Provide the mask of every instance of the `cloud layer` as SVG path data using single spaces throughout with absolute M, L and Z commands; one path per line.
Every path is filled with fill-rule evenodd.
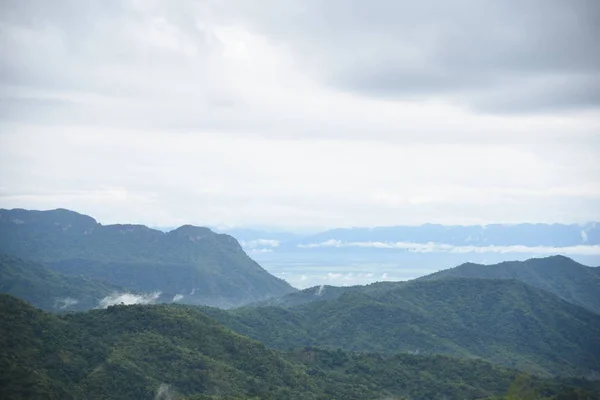
M 423 223 L 550 222 L 581 222 L 600 219 L 600 166 L 596 160 L 600 141 L 600 51 L 598 47 L 600 7 L 594 0 L 510 2 L 501 3 L 429 0 L 420 2 L 287 0 L 243 1 L 77 1 L 8 0 L 0 5 L 0 155 L 0 206 L 44 209 L 66 207 L 93 215 L 103 222 L 134 222 L 167 227 L 186 223 L 234 226 L 324 227 Z

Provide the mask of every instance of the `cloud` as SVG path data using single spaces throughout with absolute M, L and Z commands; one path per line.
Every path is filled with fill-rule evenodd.
M 267 1 L 253 7 L 240 7 L 237 3 L 225 11 L 238 14 L 256 29 L 290 46 L 321 80 L 338 89 L 384 98 L 401 97 L 417 100 L 432 96 L 450 98 L 475 108 L 497 113 L 598 107 L 600 103 L 598 73 L 600 69 L 600 52 L 595 45 L 600 32 L 597 22 L 600 14 L 600 5 L 589 1 L 562 2 L 558 1 L 536 1 L 525 3 L 516 0 L 494 4 L 457 1 L 428 0 L 419 2 L 401 2 L 390 0 L 377 0 L 366 3 L 359 1 Z
M 173 297 L 172 301 L 175 302 L 182 300 L 184 297 L 185 296 L 181 294 L 177 294 Z
M 161 384 L 160 384 L 156 392 L 155 396 L 155 400 L 173 400 L 177 398 L 176 396 L 171 389 L 170 385 L 163 383 Z
M 55 307 L 56 308 L 62 309 L 66 309 L 71 307 L 79 303 L 79 300 L 69 297 L 65 297 L 67 298 L 61 298 L 56 300 Z
M 245 241 L 240 241 L 240 245 L 245 248 L 248 249 L 255 249 L 261 247 L 270 247 L 275 248 L 279 246 L 280 245 L 280 241 L 272 239 L 257 239 L 253 240 Z
M 440 243 L 386 242 L 375 241 L 371 242 L 345 242 L 338 240 L 331 239 L 320 243 L 300 244 L 296 247 L 309 249 L 318 248 L 363 248 L 386 249 L 393 249 L 404 250 L 415 253 L 522 253 L 545 254 L 586 255 L 600 255 L 600 245 L 584 245 L 559 247 L 514 245 L 506 246 L 458 246 Z
M 123 304 L 127 305 L 138 304 L 151 304 L 155 302 L 160 296 L 161 292 L 157 292 L 145 294 L 137 294 L 125 292 L 126 293 L 119 293 L 115 292 L 115 293 L 105 297 L 99 301 L 98 308 L 106 308 L 113 305 Z
M 599 88 L 598 3 L 590 1 L 510 1 L 501 3 L 430 0 L 424 2 L 283 0 L 213 2 L 57 1 L 2 1 L 0 23 L 4 38 L 0 58 L 0 206 L 42 209 L 66 207 L 90 214 L 104 222 L 138 222 L 160 227 L 189 223 L 219 226 L 255 225 L 298 228 L 438 222 L 453 224 L 496 222 L 582 222 L 600 218 L 596 148 L 600 145 Z
M 248 250 L 248 253 L 251 254 L 257 254 L 268 253 L 272 253 L 273 251 L 273 250 L 268 248 L 264 248 L 262 249 L 252 249 Z

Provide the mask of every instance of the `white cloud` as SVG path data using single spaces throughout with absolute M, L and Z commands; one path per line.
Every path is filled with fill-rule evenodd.
M 79 303 L 79 300 L 69 297 L 65 297 L 67 298 L 63 298 L 57 299 L 55 307 L 57 307 L 61 309 L 66 309 L 71 307 Z
M 155 292 L 153 293 L 144 294 L 122 293 L 114 293 L 104 298 L 99 301 L 98 308 L 106 308 L 113 305 L 124 304 L 124 305 L 141 304 L 151 304 L 155 302 L 159 297 L 161 293 L 159 292 Z
M 260 247 L 270 247 L 275 248 L 279 246 L 280 242 L 280 241 L 272 239 L 255 239 L 257 240 L 241 241 L 240 240 L 240 245 L 245 248 L 250 249 L 254 249 Z
M 99 2 L 54 2 L 32 1 L 3 3 L 0 24 L 6 40 L 0 51 L 2 62 L 0 132 L 0 207 L 49 208 L 66 207 L 90 214 L 104 222 L 129 222 L 168 227 L 185 223 L 220 226 L 256 225 L 323 228 L 339 226 L 412 224 L 429 222 L 468 224 L 496 222 L 581 222 L 600 219 L 597 150 L 600 140 L 600 115 L 597 108 L 495 115 L 478 111 L 473 102 L 487 107 L 520 97 L 513 89 L 537 89 L 572 80 L 585 83 L 589 77 L 560 70 L 558 75 L 533 79 L 546 63 L 556 70 L 555 52 L 538 46 L 529 58 L 532 37 L 548 27 L 520 22 L 515 44 L 494 35 L 498 53 L 472 59 L 471 44 L 476 45 L 486 24 L 467 24 L 451 31 L 458 35 L 456 49 L 439 45 L 450 37 L 443 34 L 449 27 L 423 15 L 423 8 L 415 3 L 413 12 L 429 21 L 430 35 L 414 35 L 421 40 L 433 40 L 421 46 L 397 33 L 420 31 L 410 18 L 405 24 L 383 23 L 374 30 L 372 24 L 398 12 L 382 13 L 383 1 L 365 10 L 359 1 L 343 5 L 345 13 L 333 12 L 341 5 L 328 2 L 243 3 L 123 1 L 104 6 Z M 338 78 L 365 78 L 364 72 L 382 75 L 378 68 L 404 60 L 404 56 L 416 63 L 402 73 L 421 74 L 423 68 L 409 69 L 425 60 L 436 71 L 451 71 L 459 85 L 425 79 L 427 96 L 379 96 L 368 90 L 352 90 Z M 456 93 L 472 84 L 471 78 L 505 77 L 512 86 L 505 91 L 488 91 L 487 79 L 471 93 Z M 595 53 L 579 40 L 580 46 L 569 46 L 568 64 L 587 66 Z M 585 31 L 572 29 L 571 20 L 554 27 L 564 39 Z M 472 15 L 459 5 L 451 10 L 461 20 Z M 383 85 L 395 89 L 406 80 L 389 78 Z M 326 14 L 331 17 L 321 31 L 312 29 Z M 562 17 L 553 4 L 539 10 Z M 488 6 L 510 15 L 513 11 L 500 6 Z M 521 60 L 527 62 L 517 68 L 506 65 Z M 584 90 L 593 91 L 594 86 L 577 84 Z M 500 63 L 481 64 L 501 56 Z M 475 7 L 489 17 L 487 7 Z
M 255 254 L 272 253 L 273 251 L 273 250 L 269 248 L 264 248 L 260 249 L 250 249 L 246 251 L 250 254 Z
M 184 297 L 185 296 L 181 294 L 177 294 L 173 297 L 172 301 L 175 302 L 182 300 Z

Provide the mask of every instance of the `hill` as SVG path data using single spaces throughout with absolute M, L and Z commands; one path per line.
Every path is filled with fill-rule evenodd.
M 388 357 L 306 348 L 287 353 L 270 350 L 261 344 L 227 330 L 195 308 L 178 305 L 114 306 L 101 310 L 58 316 L 40 311 L 10 296 L 0 294 L 0 397 L 4 399 L 167 399 L 360 399 L 402 398 L 421 399 L 466 398 L 475 399 L 508 393 L 519 395 L 534 392 L 546 394 L 543 398 L 576 395 L 568 398 L 593 399 L 594 383 L 582 381 L 573 382 L 587 389 L 576 389 L 562 381 L 548 381 L 505 369 L 480 361 L 462 361 L 440 356 L 429 357 L 405 355 Z
M 84 310 L 97 307 L 102 299 L 116 292 L 125 292 L 124 288 L 107 284 L 87 278 L 67 276 L 51 270 L 39 264 L 0 253 L 0 293 L 5 293 L 27 301 L 42 309 L 52 311 L 65 311 Z
M 477 358 L 546 375 L 596 376 L 600 370 L 600 316 L 563 300 L 552 294 L 515 280 L 447 279 L 427 281 L 412 281 L 398 288 L 372 294 L 364 293 L 346 293 L 332 300 L 316 301 L 286 308 L 274 307 L 245 308 L 227 311 L 205 308 L 206 312 L 234 330 L 277 348 L 312 345 L 358 351 L 391 353 L 406 352 L 425 354 L 446 354 L 469 359 Z
M 484 265 L 468 263 L 420 278 L 424 280 L 432 280 L 450 278 L 478 278 L 501 279 L 516 279 L 553 293 L 567 301 L 579 305 L 600 314 L 600 268 L 586 266 L 578 263 L 569 258 L 562 256 L 553 256 L 544 258 L 532 259 L 522 262 L 518 261 L 504 262 L 493 265 Z
M 366 285 L 344 286 L 338 286 L 324 285 L 312 287 L 287 294 L 280 297 L 276 297 L 263 301 L 247 305 L 247 307 L 262 307 L 271 306 L 287 308 L 317 301 L 331 300 L 336 299 L 345 294 L 352 293 L 356 293 L 375 294 L 398 288 L 406 284 L 406 282 L 401 281 L 399 282 L 377 282 Z
M 186 225 L 166 233 L 139 225 L 103 225 L 96 222 L 93 218 L 63 209 L 49 211 L 7 210 L 1 209 L 0 214 L 0 252 L 14 255 L 41 263 L 55 271 L 68 275 L 90 278 L 144 292 L 161 292 L 177 295 L 181 301 L 192 304 L 205 304 L 223 307 L 238 306 L 247 303 L 285 294 L 296 290 L 284 281 L 271 275 L 250 258 L 232 236 L 215 233 L 207 228 Z

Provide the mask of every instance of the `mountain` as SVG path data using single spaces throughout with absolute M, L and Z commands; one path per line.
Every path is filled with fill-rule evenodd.
M 0 293 L 5 293 L 25 300 L 44 310 L 57 311 L 65 311 L 84 310 L 97 307 L 102 299 L 116 292 L 126 292 L 124 288 L 82 277 L 66 276 L 51 270 L 39 264 L 0 253 Z
M 384 398 L 427 399 L 463 398 L 478 399 L 507 394 L 511 399 L 539 393 L 538 399 L 593 399 L 598 386 L 592 382 L 549 380 L 494 366 L 483 361 L 461 361 L 447 357 L 403 355 L 389 357 L 305 348 L 286 353 L 271 350 L 259 343 L 229 331 L 194 307 L 176 305 L 112 306 L 107 309 L 58 316 L 35 309 L 24 302 L 5 295 L 0 295 L 0 398 L 7 399 L 206 399 L 380 399 Z
M 61 209 L 49 211 L 8 210 L 0 209 L 0 252 L 14 255 L 42 263 L 53 270 L 69 276 L 81 276 L 140 291 L 169 293 L 186 303 L 230 307 L 285 294 L 295 290 L 288 283 L 269 274 L 247 255 L 236 240 L 229 235 L 217 234 L 207 228 L 185 225 L 166 233 L 139 225 L 101 225 L 91 217 Z
M 336 299 L 345 294 L 354 293 L 374 294 L 381 293 L 403 286 L 407 282 L 387 282 L 377 282 L 366 285 L 344 286 L 339 286 L 323 285 L 312 287 L 287 294 L 280 297 L 276 297 L 260 302 L 248 304 L 247 307 L 263 307 L 272 306 L 276 307 L 287 308 L 317 301 L 331 300 Z
M 600 314 L 600 268 L 585 266 L 563 256 L 553 256 L 544 258 L 532 259 L 521 262 L 517 261 L 505 262 L 493 265 L 484 265 L 468 263 L 420 278 L 424 280 L 431 280 L 462 277 L 467 278 L 516 279 L 556 294 L 563 299 L 586 308 Z
M 553 375 L 596 376 L 600 371 L 600 315 L 565 301 L 552 294 L 516 280 L 462 279 L 413 281 L 394 289 L 374 292 L 347 292 L 330 300 L 311 302 L 286 308 L 274 307 L 245 308 L 227 311 L 205 308 L 206 312 L 234 330 L 277 348 L 311 345 L 358 351 L 390 353 L 407 352 L 426 354 L 447 354 L 468 359 L 477 358 L 542 374 Z
M 428 224 L 417 226 L 396 226 L 365 228 L 339 228 L 304 237 L 294 244 L 304 246 L 324 244 L 331 241 L 343 243 L 364 243 L 374 242 L 389 243 L 438 243 L 456 246 L 509 246 L 516 245 L 533 247 L 537 246 L 560 247 L 583 245 L 600 245 L 600 223 L 592 222 L 583 225 L 575 224 L 531 224 L 527 223 L 515 224 L 497 224 L 466 226 L 451 226 L 435 224 Z

